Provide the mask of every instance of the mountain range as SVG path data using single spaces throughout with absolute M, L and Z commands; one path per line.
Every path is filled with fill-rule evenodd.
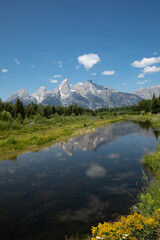
M 21 89 L 17 92 L 7 99 L 7 102 L 15 103 L 18 97 L 25 105 L 32 102 L 39 104 L 48 105 L 52 105 L 56 106 L 59 105 L 66 106 L 76 104 L 83 107 L 83 108 L 94 109 L 112 107 L 116 107 L 132 105 L 137 104 L 141 100 L 150 94 L 150 96 L 154 94 L 150 92 L 152 91 L 147 90 L 148 93 L 145 95 L 143 90 L 138 90 L 133 93 L 129 93 L 119 92 L 117 90 L 103 86 L 98 85 L 94 83 L 90 80 L 84 83 L 80 82 L 75 85 L 69 83 L 68 79 L 66 79 L 61 82 L 59 86 L 51 91 L 47 90 L 45 87 L 41 86 L 38 91 L 30 95 L 25 89 Z M 159 92 L 156 92 L 157 94 L 160 93 L 160 84 L 159 87 Z M 154 91 L 156 87 L 152 90 Z
M 158 97 L 160 96 L 160 85 L 156 85 L 158 86 L 153 86 L 145 88 L 141 88 L 131 93 L 135 94 L 140 97 L 146 99 L 152 99 L 154 92 L 157 98 Z

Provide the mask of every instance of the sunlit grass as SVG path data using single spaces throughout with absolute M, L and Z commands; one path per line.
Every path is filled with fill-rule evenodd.
M 98 127 L 102 127 L 116 122 L 127 120 L 145 121 L 147 120 L 153 122 L 157 127 L 159 123 L 160 125 L 160 121 L 156 115 L 142 115 L 144 116 L 138 115 L 117 115 L 105 114 L 102 116 L 93 116 L 89 115 L 75 116 L 56 116 L 50 119 L 43 118 L 42 121 L 34 122 L 34 118 L 29 124 L 29 120 L 25 119 L 24 123 L 13 123 L 13 128 L 11 127 L 8 129 L 1 130 L 0 143 L 0 159 L 6 159 L 19 154 L 26 151 L 34 151 L 44 147 L 48 144 L 49 145 L 53 144 L 59 141 L 64 141 L 71 137 L 79 135 L 87 134 L 93 131 Z
M 22 124 L 20 129 L 16 130 L 12 129 L 1 131 L 2 133 L 0 139 L 0 159 L 5 159 L 13 155 L 18 154 L 22 152 L 22 150 L 27 151 L 37 150 L 41 147 L 43 147 L 47 144 L 53 144 L 58 141 L 65 141 L 70 137 L 89 133 L 96 130 L 92 128 L 94 127 L 104 126 L 112 122 L 111 117 L 101 121 L 99 117 L 89 116 L 80 116 L 72 117 L 58 116 L 57 119 L 52 119 L 46 120 L 46 123 L 37 124 L 33 122 L 32 124 Z
M 160 208 L 160 145 L 159 145 L 156 152 L 151 154 L 146 155 L 144 159 L 144 164 L 148 171 L 149 171 L 155 176 L 155 180 L 148 186 L 140 196 L 140 200 L 139 205 L 140 211 L 146 216 L 150 214 L 154 211 Z

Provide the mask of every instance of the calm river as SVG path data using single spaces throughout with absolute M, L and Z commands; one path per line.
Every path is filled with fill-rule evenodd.
M 145 170 L 142 164 L 142 157 L 155 149 L 157 144 L 156 135 L 150 127 L 145 128 L 135 123 L 127 122 L 118 123 L 101 128 L 97 132 L 87 135 L 73 138 L 63 143 L 59 143 L 51 147 L 42 150 L 38 152 L 29 152 L 18 156 L 16 160 L 5 160 L 0 162 L 0 239 L 5 240 L 63 240 L 65 235 L 75 234 L 77 232 L 86 233 L 90 230 L 92 225 L 96 226 L 99 222 L 116 219 L 121 214 L 127 214 L 132 205 L 136 202 L 137 196 L 143 185 L 143 181 L 142 177 Z

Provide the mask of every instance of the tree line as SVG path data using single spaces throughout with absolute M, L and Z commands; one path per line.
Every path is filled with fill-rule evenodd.
M 49 118 L 54 114 L 68 116 L 73 115 L 82 115 L 86 113 L 86 112 L 90 112 L 94 110 L 85 109 L 80 106 L 77 106 L 76 104 L 65 107 L 59 105 L 55 107 L 53 104 L 53 106 L 47 105 L 39 105 L 35 103 L 30 103 L 25 106 L 22 101 L 18 98 L 17 99 L 17 100 L 15 104 L 14 104 L 10 102 L 3 102 L 0 98 L 0 113 L 2 113 L 4 111 L 9 112 L 14 119 L 18 118 L 16 117 L 21 117 L 22 119 L 27 118 L 31 118 L 36 115 L 38 114 L 42 116 L 43 117 Z
M 39 115 L 46 118 L 50 118 L 54 115 L 75 116 L 87 114 L 93 115 L 94 116 L 98 114 L 98 115 L 102 113 L 117 113 L 126 112 L 124 113 L 131 112 L 136 113 L 145 112 L 150 112 L 154 114 L 160 113 L 160 96 L 156 97 L 154 93 L 153 96 L 151 100 L 141 100 L 137 105 L 121 107 L 113 108 L 103 108 L 95 110 L 82 108 L 81 106 L 77 106 L 77 104 L 72 105 L 65 107 L 60 105 L 56 106 L 44 105 L 39 105 L 35 103 L 32 102 L 25 106 L 21 100 L 17 99 L 16 103 L 14 104 L 10 102 L 3 102 L 0 98 L 0 107 L 1 119 L 7 115 L 7 114 L 14 119 L 20 118 L 19 119 L 31 118 L 38 114 Z

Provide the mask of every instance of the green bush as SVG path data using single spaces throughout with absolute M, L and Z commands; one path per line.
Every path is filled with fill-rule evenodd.
M 17 144 L 16 140 L 13 138 L 9 138 L 11 139 L 8 139 L 6 143 L 9 144 L 13 145 L 12 144 L 14 145 Z
M 0 121 L 0 130 L 10 129 L 11 125 L 11 123 L 10 122 Z
M 8 122 L 12 122 L 13 120 L 11 113 L 4 110 L 3 110 L 1 114 L 0 115 L 0 120 L 3 121 Z

